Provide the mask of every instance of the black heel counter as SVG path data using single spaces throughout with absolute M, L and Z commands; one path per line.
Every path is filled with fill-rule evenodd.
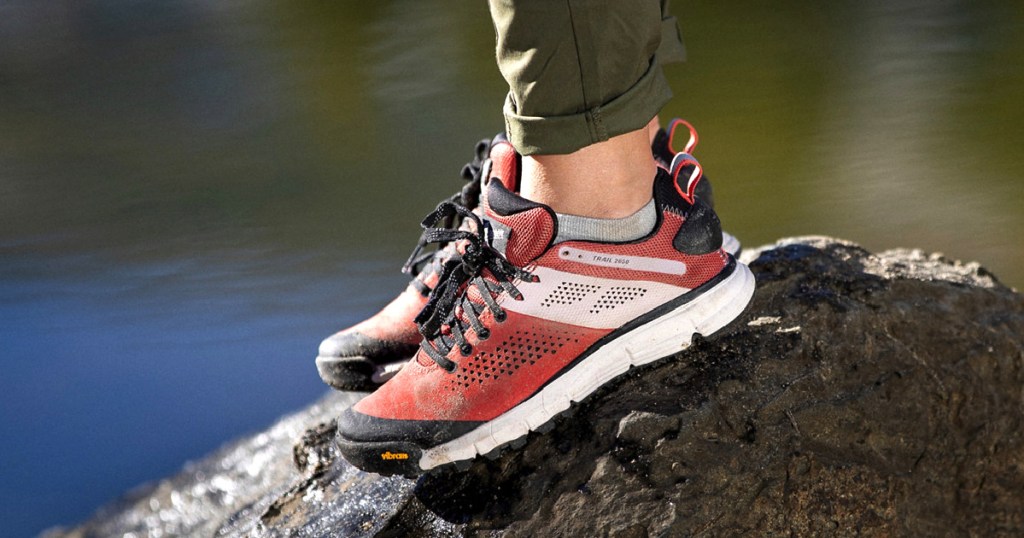
M 681 253 L 695 255 L 707 254 L 718 250 L 722 247 L 722 233 L 720 221 L 713 209 L 698 197 L 687 212 L 683 223 L 673 239 L 673 246 Z

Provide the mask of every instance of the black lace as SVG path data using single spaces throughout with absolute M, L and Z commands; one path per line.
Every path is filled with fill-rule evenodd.
M 480 200 L 483 165 L 488 157 L 491 143 L 490 139 L 482 139 L 476 145 L 473 160 L 463 166 L 460 177 L 468 182 L 462 189 L 451 196 L 445 202 L 455 203 L 471 210 L 478 206 Z M 437 251 L 443 249 L 448 242 L 439 242 L 436 250 L 424 251 L 424 247 L 430 242 L 426 240 L 426 232 L 424 232 L 406 263 L 402 267 L 402 272 L 416 277 L 429 265 Z M 465 219 L 457 214 L 452 214 L 443 222 L 438 223 L 440 227 L 457 230 Z
M 488 308 L 497 322 L 506 320 L 506 313 L 495 300 L 504 291 L 517 300 L 522 300 L 522 295 L 512 282 L 516 279 L 533 282 L 539 281 L 536 276 L 510 262 L 490 246 L 491 227 L 464 206 L 447 201 L 442 203 L 422 221 L 424 242 L 446 244 L 453 241 L 465 241 L 463 252 L 454 254 L 443 263 L 439 282 L 430 294 L 427 303 L 414 320 L 424 340 L 420 348 L 440 366 L 451 373 L 457 365 L 446 357 L 456 345 L 464 357 L 472 353 L 472 347 L 466 339 L 465 330 L 471 327 L 479 340 L 487 340 L 489 332 L 478 317 Z M 473 220 L 473 231 L 436 226 L 456 218 Z M 475 286 L 480 293 L 483 304 L 468 299 L 468 286 Z M 485 269 L 494 277 L 493 281 L 482 276 Z M 441 331 L 445 325 L 449 331 Z

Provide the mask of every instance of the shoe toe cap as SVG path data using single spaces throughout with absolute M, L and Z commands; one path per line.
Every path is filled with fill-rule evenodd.
M 377 359 L 386 359 L 411 356 L 415 351 L 417 345 L 400 342 L 391 342 L 374 338 L 357 331 L 342 331 L 323 340 L 320 344 L 318 352 L 320 357 L 330 358 L 365 357 L 372 360 Z
M 319 355 L 323 357 L 342 357 L 358 355 L 358 333 L 339 332 L 325 339 L 320 343 L 318 351 Z
M 362 413 L 350 407 L 342 413 L 337 420 L 339 437 L 349 442 L 361 443 L 402 442 L 414 444 L 422 448 L 430 448 L 456 438 L 478 427 L 482 422 L 468 421 L 422 420 L 383 418 Z

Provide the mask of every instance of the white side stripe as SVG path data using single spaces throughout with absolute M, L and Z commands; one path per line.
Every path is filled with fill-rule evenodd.
M 517 301 L 504 294 L 500 306 L 509 311 L 567 324 L 599 329 L 614 329 L 672 299 L 690 290 L 684 287 L 649 281 L 607 279 L 564 272 L 541 266 L 531 271 L 540 278 L 540 282 L 524 282 L 515 284 L 524 296 L 523 301 Z
M 616 255 L 590 251 L 568 247 L 559 247 L 559 258 L 590 265 L 640 271 L 654 272 L 675 275 L 685 274 L 687 269 L 686 264 L 682 262 L 657 258 L 637 256 Z

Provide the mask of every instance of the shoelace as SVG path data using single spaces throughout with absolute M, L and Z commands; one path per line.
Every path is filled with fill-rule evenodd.
M 475 145 L 475 154 L 473 160 L 463 166 L 460 177 L 468 182 L 462 189 L 448 198 L 446 202 L 456 203 L 471 210 L 479 205 L 483 167 L 484 163 L 488 157 L 491 143 L 490 139 L 482 139 Z M 402 267 L 402 272 L 414 277 L 418 275 L 430 266 L 437 251 L 445 248 L 448 243 L 439 243 L 436 250 L 424 252 L 424 248 L 428 243 L 424 232 L 406 263 Z M 457 214 L 452 214 L 443 222 L 439 223 L 441 227 L 452 229 L 460 228 L 464 219 Z M 440 270 L 439 266 L 433 269 Z
M 414 320 L 420 333 L 424 338 L 420 348 L 442 368 L 452 373 L 458 365 L 446 357 L 456 345 L 463 356 L 468 356 L 473 350 L 466 338 L 467 321 L 479 340 L 486 340 L 490 333 L 480 320 L 480 315 L 488 308 L 497 322 L 506 320 L 506 313 L 495 300 L 504 291 L 516 300 L 522 300 L 522 295 L 512 282 L 517 278 L 526 281 L 535 282 L 539 280 L 536 276 L 513 264 L 490 246 L 491 230 L 489 225 L 465 207 L 445 200 L 422 222 L 424 242 L 447 244 L 454 241 L 463 241 L 461 252 L 455 254 L 444 262 L 438 285 L 431 291 L 427 303 Z M 436 226 L 453 218 L 470 219 L 475 225 L 473 231 Z M 469 286 L 475 287 L 484 303 L 475 302 L 469 298 Z M 485 278 L 485 270 L 489 272 L 493 279 Z

